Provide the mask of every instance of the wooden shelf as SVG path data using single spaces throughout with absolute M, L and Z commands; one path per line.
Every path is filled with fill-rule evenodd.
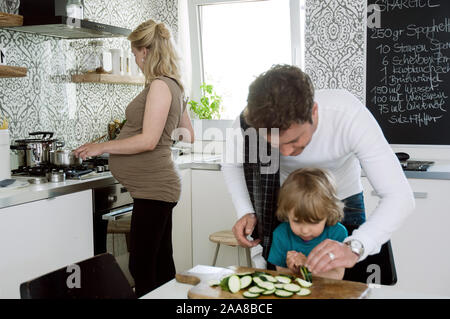
M 21 67 L 12 66 L 0 65 L 0 78 L 13 77 L 25 77 L 27 74 L 27 68 Z
M 23 16 L 19 15 L 4 13 L 5 12 L 0 12 L 0 27 L 7 27 L 22 26 L 23 24 Z
M 120 84 L 141 85 L 145 85 L 145 77 L 141 76 L 132 76 L 120 75 L 106 74 L 102 74 L 90 73 L 92 74 L 72 75 L 72 82 L 79 83 L 93 83 L 116 84 Z

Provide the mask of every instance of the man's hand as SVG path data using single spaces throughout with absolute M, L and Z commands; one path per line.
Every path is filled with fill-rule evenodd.
M 240 246 L 249 248 L 257 245 L 260 243 L 260 239 L 249 241 L 246 237 L 252 233 L 255 227 L 257 220 L 255 214 L 249 213 L 240 218 L 235 224 L 232 229 L 233 232 Z
M 310 253 L 306 261 L 306 266 L 313 274 L 317 274 L 327 272 L 333 269 L 342 267 L 349 268 L 353 267 L 359 259 L 358 255 L 352 252 L 350 248 L 346 245 L 340 242 L 328 239 L 326 239 L 314 248 Z
M 300 272 L 300 267 L 304 265 L 305 264 L 307 259 L 305 255 L 299 252 L 295 251 L 288 251 L 287 254 L 286 259 L 286 263 L 290 271 L 295 274 L 299 274 Z

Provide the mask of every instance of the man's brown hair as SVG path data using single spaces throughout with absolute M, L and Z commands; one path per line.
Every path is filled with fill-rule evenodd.
M 312 124 L 312 110 L 314 103 L 314 88 L 309 76 L 296 66 L 288 65 L 274 65 L 273 67 L 256 78 L 250 85 L 246 109 L 244 113 L 245 119 L 247 123 L 256 129 L 263 128 L 277 128 L 281 131 L 285 130 L 293 124 L 298 123 L 302 124 L 308 122 Z
M 326 218 L 326 225 L 331 226 L 343 219 L 343 204 L 336 196 L 334 182 L 330 174 L 321 169 L 313 168 L 302 168 L 291 173 L 281 187 L 278 198 L 278 208 L 276 214 L 280 221 L 288 221 L 291 211 L 299 222 L 312 223 L 317 223 Z

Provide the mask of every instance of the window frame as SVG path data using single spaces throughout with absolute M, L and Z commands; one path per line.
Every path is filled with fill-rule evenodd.
M 202 46 L 202 38 L 200 25 L 201 17 L 201 13 L 200 6 L 207 5 L 223 4 L 248 2 L 269 1 L 267 0 L 188 0 L 188 10 L 190 37 L 192 71 L 191 78 L 191 95 L 193 100 L 199 100 L 201 96 L 200 84 L 204 82 L 204 72 Z M 304 24 L 300 9 L 305 0 L 289 0 L 290 16 L 291 48 L 291 63 L 302 68 L 304 64 L 304 48 L 302 48 L 304 40 L 304 36 L 302 36 L 301 27 L 302 23 Z

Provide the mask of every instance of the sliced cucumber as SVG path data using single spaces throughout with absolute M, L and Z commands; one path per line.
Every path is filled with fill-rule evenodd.
M 273 283 L 271 282 L 265 281 L 267 282 L 263 282 L 257 283 L 258 286 L 266 290 L 271 290 L 275 289 L 275 287 Z
M 259 297 L 260 294 L 258 293 L 252 293 L 248 291 L 245 291 L 243 294 L 244 297 L 247 298 L 255 298 Z
M 259 294 L 265 292 L 266 290 L 257 286 L 253 286 L 247 290 L 250 291 L 248 292 Z
M 219 280 L 211 279 L 213 280 L 209 280 L 208 283 L 209 286 L 216 286 L 220 285 L 220 281 Z
M 302 266 L 300 269 L 300 271 L 305 281 L 312 282 L 312 276 L 311 272 L 306 268 L 308 267 Z
M 235 293 L 239 291 L 241 287 L 240 286 L 240 278 L 236 275 L 231 275 L 228 280 L 228 283 L 227 283 L 229 291 L 232 293 Z
M 266 290 L 262 292 L 262 295 L 273 295 L 271 294 L 275 293 L 276 289 L 272 289 L 274 290 Z
M 278 289 L 280 290 L 276 290 L 275 293 L 276 296 L 285 298 L 290 297 L 295 293 L 289 291 Z
M 265 278 L 267 282 L 268 281 L 273 283 L 277 283 L 278 282 L 277 279 L 276 280 L 273 276 L 266 274 L 264 275 L 260 276 L 264 278 L 261 279 Z
M 285 284 L 283 287 L 283 289 L 287 291 L 294 292 L 294 293 L 300 291 L 301 289 L 302 288 L 299 285 L 295 284 L 288 283 L 290 284 Z
M 258 285 L 260 283 L 265 282 L 259 277 L 252 277 L 253 282 Z
M 304 280 L 300 278 L 296 278 L 296 280 L 300 286 L 304 288 L 308 288 L 312 286 L 312 283 Z
M 249 276 L 247 275 L 252 275 L 255 273 L 253 272 L 244 272 L 240 273 L 236 273 L 235 275 L 239 276 L 240 277 Z
M 248 287 L 252 282 L 252 277 L 249 275 L 245 275 L 247 276 L 240 277 L 240 289 L 244 289 Z
M 310 289 L 306 288 L 300 288 L 302 289 L 298 292 L 296 294 L 300 296 L 306 296 L 310 294 L 311 294 L 311 293 Z
M 291 279 L 289 277 L 285 276 L 275 276 L 276 280 L 281 283 L 283 284 L 287 284 L 291 283 Z
M 273 285 L 275 286 L 274 287 L 277 289 L 283 289 L 283 288 L 285 284 L 281 283 L 277 283 Z

